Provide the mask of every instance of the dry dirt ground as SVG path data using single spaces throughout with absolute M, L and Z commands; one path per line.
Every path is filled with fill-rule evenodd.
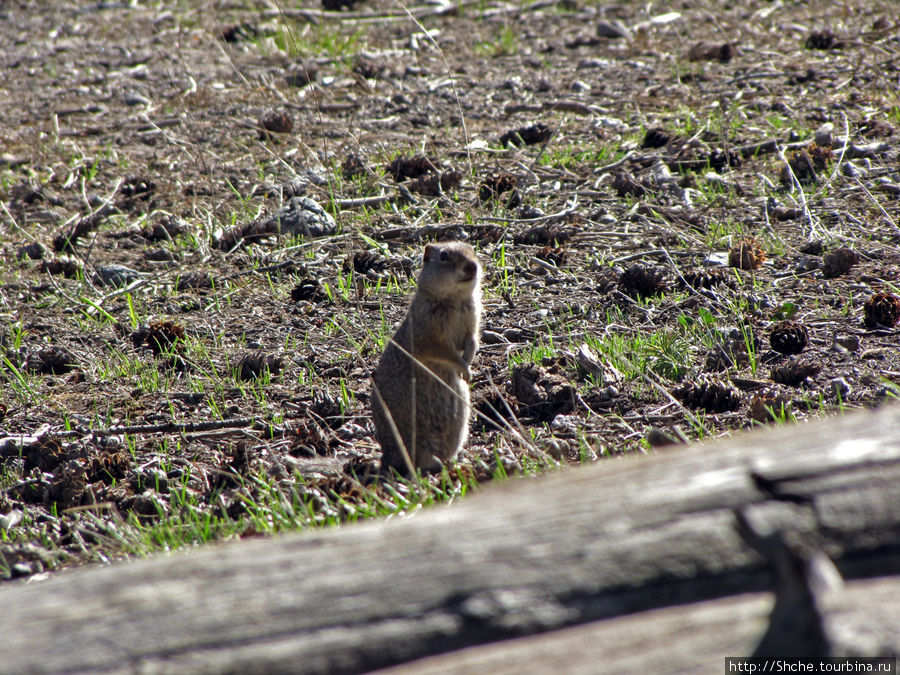
M 480 481 L 637 451 L 654 452 L 669 440 L 718 436 L 777 419 L 793 423 L 894 398 L 900 374 L 898 275 L 900 27 L 890 4 L 863 2 L 731 2 L 711 11 L 699 2 L 601 4 L 587 0 L 400 4 L 362 1 L 332 12 L 313 2 L 6 2 L 0 8 L 0 577 L 25 577 L 56 568 L 217 538 L 341 521 L 411 507 L 410 486 L 371 480 L 380 459 L 367 410 L 370 368 L 408 301 L 423 244 L 437 239 L 467 239 L 485 262 L 484 341 L 474 366 L 473 395 L 478 410 L 498 423 L 477 419 L 459 466 L 427 480 L 439 497 L 453 497 Z

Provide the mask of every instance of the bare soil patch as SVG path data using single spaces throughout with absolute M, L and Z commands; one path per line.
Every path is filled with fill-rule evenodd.
M 406 508 L 410 488 L 371 480 L 379 458 L 368 413 L 369 377 L 383 341 L 405 310 L 422 247 L 431 240 L 466 239 L 485 261 L 485 334 L 474 368 L 473 400 L 484 417 L 514 425 L 533 441 L 526 445 L 479 417 L 459 466 L 426 480 L 449 498 L 479 481 L 727 433 L 779 419 L 797 420 L 878 404 L 896 395 L 900 372 L 898 101 L 898 21 L 891 9 L 867 3 L 731 3 L 713 12 L 686 1 L 648 15 L 645 3 L 542 2 L 454 2 L 405 7 L 395 2 L 326 3 L 341 11 L 253 2 L 79 3 L 5 2 L 0 9 L 0 203 L 0 577 L 26 577 L 49 569 L 216 538 L 335 522 Z

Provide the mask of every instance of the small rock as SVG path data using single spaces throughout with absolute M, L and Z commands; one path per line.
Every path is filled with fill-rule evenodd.
M 528 335 L 521 329 L 516 327 L 507 329 L 502 332 L 502 336 L 511 343 L 519 343 L 528 341 Z
M 665 446 L 686 444 L 687 440 L 684 434 L 680 429 L 676 427 L 669 431 L 664 430 L 656 427 L 651 427 L 646 434 L 645 438 L 652 447 L 665 447 Z
M 833 143 L 832 138 L 832 133 L 835 126 L 831 123 L 824 123 L 815 131 L 814 141 L 817 146 L 832 146 Z
M 844 377 L 837 377 L 829 380 L 829 388 L 834 394 L 842 400 L 846 400 L 853 390 Z
M 544 452 L 554 459 L 558 461 L 563 459 L 568 449 L 568 443 L 559 438 L 549 438 L 542 443 L 541 448 Z
M 559 434 L 563 434 L 567 436 L 574 436 L 581 425 L 579 419 L 573 415 L 560 414 L 556 416 L 551 420 L 550 427 L 552 432 Z
M 817 269 L 821 266 L 821 261 L 818 257 L 803 255 L 798 261 L 796 267 L 796 272 L 801 273 L 808 272 Z
M 304 65 L 300 65 L 290 68 L 285 75 L 285 80 L 288 85 L 299 88 L 309 85 L 315 81 L 317 74 L 317 68 L 313 65 L 308 66 Z
M 719 44 L 707 42 L 700 42 L 691 47 L 688 53 L 688 59 L 691 61 L 711 61 L 716 60 L 725 63 L 730 61 L 733 57 L 735 53 L 735 47 L 730 43 Z
M 593 375 L 602 381 L 603 373 L 603 365 L 596 353 L 588 344 L 582 342 L 575 356 L 576 361 L 580 370 L 587 375 Z
M 557 415 L 571 412 L 575 406 L 576 388 L 565 377 L 550 372 L 540 366 L 528 363 L 516 366 L 513 371 L 510 389 L 512 394 L 518 401 L 520 413 L 544 420 L 553 420 Z
M 154 490 L 160 494 L 168 494 L 169 490 L 169 484 L 166 472 L 158 468 L 150 468 L 145 471 L 142 479 L 144 487 Z
M 266 473 L 271 477 L 280 480 L 288 478 L 290 474 L 284 465 L 284 463 L 277 458 L 273 458 L 270 464 L 266 468 Z
M 349 422 L 336 429 L 335 433 L 338 438 L 345 441 L 351 441 L 363 438 L 367 435 L 367 431 L 361 425 Z
M 15 509 L 0 518 L 0 529 L 9 531 L 21 521 L 23 514 L 22 510 Z
M 841 173 L 846 176 L 851 178 L 864 176 L 867 172 L 866 170 L 858 166 L 854 163 L 850 161 L 846 161 L 841 166 Z
M 659 160 L 651 167 L 651 173 L 653 180 L 656 184 L 661 186 L 664 185 L 674 183 L 676 179 L 672 176 L 671 172 L 665 162 Z
M 97 273 L 94 278 L 94 281 L 103 285 L 122 287 L 149 275 L 137 271 L 122 265 L 110 264 L 112 265 L 101 265 L 96 268 Z
M 801 218 L 803 214 L 803 209 L 778 206 L 771 210 L 771 217 L 778 221 L 795 220 Z
M 280 234 L 295 235 L 301 235 L 307 237 L 320 237 L 332 235 L 336 232 L 337 225 L 333 217 L 317 202 L 313 199 L 308 197 L 295 197 L 290 199 L 289 203 L 265 221 L 264 225 L 276 225 Z
M 503 335 L 494 331 L 488 330 L 482 330 L 481 340 L 484 345 L 498 344 L 509 344 L 510 340 Z
M 16 249 L 16 258 L 20 260 L 27 258 L 33 260 L 37 260 L 42 259 L 46 250 L 44 246 L 38 242 L 34 242 L 34 243 L 23 245 Z
M 148 105 L 151 103 L 150 99 L 138 93 L 134 92 L 130 92 L 125 94 L 124 99 L 124 103 L 129 106 Z
M 627 27 L 619 21 L 598 21 L 596 28 L 596 33 L 597 37 L 615 39 L 623 38 L 629 40 L 633 39 L 633 35 Z
M 162 262 L 171 262 L 176 260 L 176 256 L 172 251 L 162 248 L 152 248 L 144 252 L 144 258 L 149 261 Z
M 266 110 L 260 117 L 258 123 L 264 137 L 266 136 L 267 132 L 281 134 L 290 133 L 293 129 L 293 119 L 287 111 L 283 110 Z
M 854 353 L 860 349 L 860 340 L 859 336 L 851 334 L 840 334 L 834 336 L 833 344 Z
M 8 166 L 11 168 L 15 168 L 21 165 L 26 164 L 30 161 L 26 156 L 16 156 L 9 153 L 4 153 L 0 155 L 0 165 Z
M 610 63 L 607 59 L 593 58 L 589 58 L 587 59 L 582 59 L 577 65 L 575 70 L 600 69 L 608 67 Z
M 33 574 L 33 571 L 31 563 L 23 562 L 13 564 L 10 568 L 12 578 L 19 577 L 29 576 Z
M 820 240 L 810 240 L 805 243 L 799 248 L 800 252 L 810 255 L 821 256 L 824 250 L 824 242 Z
M 612 385 L 607 386 L 603 387 L 598 391 L 598 398 L 602 401 L 612 400 L 619 395 L 619 391 L 616 387 Z

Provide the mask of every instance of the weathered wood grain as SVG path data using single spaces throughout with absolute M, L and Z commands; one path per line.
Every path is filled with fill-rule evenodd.
M 495 675 L 530 673 L 557 673 L 594 675 L 599 672 L 609 675 L 652 672 L 721 674 L 725 672 L 725 657 L 749 655 L 765 628 L 772 605 L 771 593 L 750 593 L 671 608 L 658 609 L 552 631 L 533 636 L 492 643 L 426 658 L 378 671 L 381 675 L 442 675 L 448 673 L 488 673 Z M 826 609 L 833 632 L 839 635 L 851 633 L 857 657 L 900 653 L 900 603 L 889 600 L 900 597 L 900 576 L 851 582 L 828 599 Z
M 631 613 L 768 588 L 768 574 L 761 560 L 736 534 L 733 510 L 740 508 L 759 527 L 787 527 L 812 539 L 835 560 L 845 576 L 897 574 L 900 565 L 900 409 L 892 408 L 811 424 L 794 426 L 646 457 L 626 457 L 579 469 L 488 488 L 456 505 L 423 510 L 408 517 L 363 524 L 322 533 L 223 544 L 192 552 L 60 574 L 43 583 L 0 588 L 0 669 L 12 672 L 145 671 L 354 672 L 466 647 Z

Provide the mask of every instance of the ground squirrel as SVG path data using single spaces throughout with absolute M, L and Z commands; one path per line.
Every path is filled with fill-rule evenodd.
M 433 470 L 456 457 L 468 434 L 470 365 L 478 345 L 481 308 L 480 287 L 481 266 L 471 246 L 458 242 L 426 245 L 417 290 L 405 319 L 387 346 L 373 375 L 372 411 L 376 437 L 383 450 L 382 471 L 394 469 L 407 475 L 410 469 Z M 414 369 L 408 354 L 415 356 L 417 364 Z M 408 460 L 403 451 L 403 446 L 409 452 Z

